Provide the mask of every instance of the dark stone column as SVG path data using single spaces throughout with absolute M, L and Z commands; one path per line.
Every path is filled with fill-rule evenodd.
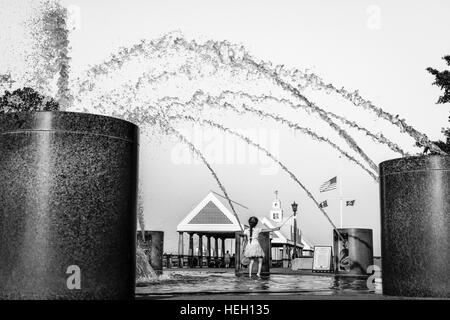
M 198 257 L 199 263 L 199 267 L 202 268 L 203 258 L 203 235 L 201 234 L 199 234 L 199 241 L 198 245 L 199 249 L 199 253 Z
M 188 263 L 190 268 L 193 268 L 194 257 L 193 246 L 193 233 L 189 233 L 189 242 L 188 259 Z
M 179 232 L 178 252 L 179 266 L 181 268 L 183 267 L 184 255 L 184 234 L 183 232 Z
M 288 268 L 289 264 L 289 256 L 288 254 L 286 245 L 283 245 L 282 258 L 282 264 L 283 268 Z
M 242 266 L 241 267 L 242 251 L 242 247 L 244 236 L 242 232 L 240 231 L 236 232 L 235 233 L 235 274 L 238 276 L 242 274 L 241 272 Z
M 207 253 L 208 268 L 211 262 L 211 237 L 209 234 L 207 237 L 207 248 L 208 254 Z
M 374 264 L 373 257 L 373 238 L 372 229 L 350 228 L 337 229 L 347 242 L 345 246 L 335 231 L 333 231 L 334 237 L 334 265 L 336 274 L 342 274 L 359 275 L 363 276 L 367 275 L 367 271 L 368 267 Z
M 216 236 L 215 239 L 215 250 L 214 254 L 216 260 L 217 259 L 219 258 L 218 247 L 219 249 L 218 242 L 218 236 Z
M 221 238 L 221 247 L 222 255 L 222 259 L 224 259 L 225 255 L 225 238 Z
M 440 156 L 436 155 L 395 159 L 380 163 L 381 230 L 383 293 L 387 295 L 432 297 L 450 297 L 450 160 L 450 156 Z
M 0 116 L 0 299 L 130 299 L 134 297 L 135 281 L 136 218 L 138 154 L 138 127 L 128 122 L 105 116 L 66 112 L 37 112 L 33 113 L 17 113 Z

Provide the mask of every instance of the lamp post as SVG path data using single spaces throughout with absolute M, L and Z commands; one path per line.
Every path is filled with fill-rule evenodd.
M 293 236 L 294 244 L 294 250 L 292 258 L 297 258 L 297 226 L 296 215 L 298 207 L 298 204 L 294 201 L 291 206 L 294 213 L 294 238 Z

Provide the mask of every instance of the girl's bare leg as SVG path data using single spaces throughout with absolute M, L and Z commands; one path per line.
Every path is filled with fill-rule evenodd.
M 254 259 L 251 259 L 249 265 L 248 269 L 249 275 L 249 277 L 251 277 L 252 269 L 254 261 Z
M 263 258 L 258 258 L 258 271 L 257 276 L 260 277 L 261 270 L 262 268 L 262 264 Z

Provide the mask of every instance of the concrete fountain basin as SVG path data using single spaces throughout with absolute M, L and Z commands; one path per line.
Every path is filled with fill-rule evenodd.
M 383 294 L 389 295 L 413 297 L 450 297 L 450 240 L 450 156 L 432 155 L 428 156 L 401 158 L 387 161 L 380 163 L 380 186 L 382 245 L 382 262 Z

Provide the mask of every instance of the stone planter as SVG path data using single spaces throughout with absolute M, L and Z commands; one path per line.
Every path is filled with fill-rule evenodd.
M 126 121 L 109 117 L 81 113 L 61 112 L 12 113 L 0 117 L 0 299 L 130 299 L 134 298 L 135 278 L 136 210 L 137 195 L 138 145 L 138 127 Z
M 403 158 L 386 161 L 380 164 L 380 184 L 382 247 L 382 265 L 383 293 L 387 295 L 423 297 L 450 297 L 450 156 L 437 156 L 428 156 Z
M 141 240 L 141 245 L 145 251 L 149 258 L 149 263 L 157 275 L 161 275 L 163 272 L 163 266 L 164 244 L 164 231 L 145 231 L 145 240 L 142 239 L 142 234 L 139 230 L 137 238 L 139 242 Z
M 366 276 L 368 275 L 368 267 L 374 264 L 373 257 L 373 234 L 372 229 L 352 228 L 342 228 L 338 230 L 347 242 L 346 248 L 338 236 L 333 230 L 334 240 L 334 267 L 336 275 L 343 275 Z

